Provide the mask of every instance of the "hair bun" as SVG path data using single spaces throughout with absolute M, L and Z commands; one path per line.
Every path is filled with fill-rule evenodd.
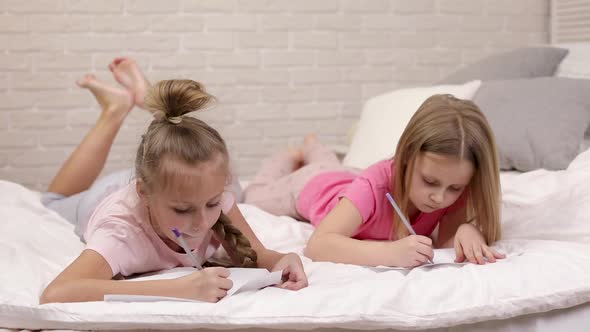
M 155 114 L 161 112 L 167 121 L 173 124 L 179 124 L 183 119 L 176 119 L 188 113 L 200 110 L 207 106 L 216 99 L 213 96 L 206 92 L 204 86 L 197 81 L 182 79 L 184 80 L 168 80 L 160 81 L 153 85 L 147 95 L 145 101 L 145 108 L 153 113 L 158 118 Z

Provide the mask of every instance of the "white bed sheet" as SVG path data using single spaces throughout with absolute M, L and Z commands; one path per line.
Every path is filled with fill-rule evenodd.
M 65 220 L 41 206 L 36 195 L 23 187 L 9 182 L 0 183 L 0 327 L 34 329 L 83 329 L 119 330 L 126 329 L 228 329 L 263 328 L 308 330 L 318 328 L 427 330 L 440 331 L 496 331 L 500 325 L 505 331 L 518 327 L 567 326 L 570 331 L 587 329 L 590 295 L 590 185 L 590 151 L 579 156 L 568 171 L 556 172 L 540 171 L 502 176 L 504 197 L 503 224 L 506 238 L 496 245 L 498 249 L 508 252 L 524 251 L 524 254 L 499 263 L 482 266 L 444 267 L 428 270 L 419 269 L 406 273 L 395 271 L 377 273 L 361 267 L 341 264 L 311 262 L 303 257 L 310 284 L 308 288 L 295 292 L 272 288 L 236 295 L 217 304 L 195 303 L 110 303 L 98 302 L 38 305 L 38 298 L 46 284 L 77 256 L 83 247 Z M 272 216 L 250 205 L 240 205 L 241 209 L 261 239 L 267 246 L 277 250 L 301 252 L 312 230 L 311 226 L 285 217 Z
M 518 316 L 510 319 L 500 320 L 493 320 L 476 323 L 436 329 L 421 330 L 421 332 L 526 332 L 554 332 L 558 331 L 577 332 L 586 332 L 590 323 L 590 303 L 581 305 L 565 309 L 561 309 L 543 313 Z M 293 332 L 300 331 L 300 329 L 270 329 L 248 328 L 246 329 L 229 329 L 223 331 L 232 332 L 257 332 L 261 331 L 276 332 Z M 350 329 L 334 328 L 319 328 L 313 330 L 316 332 L 347 332 L 352 330 Z M 217 329 L 200 329 L 188 329 L 174 330 L 180 332 L 187 331 L 211 332 L 220 331 Z M 381 329 L 378 331 L 387 332 L 398 332 L 404 330 L 392 329 Z M 17 332 L 20 330 L 12 329 L 0 329 L 0 332 Z M 113 330 L 120 332 L 139 332 L 136 330 Z

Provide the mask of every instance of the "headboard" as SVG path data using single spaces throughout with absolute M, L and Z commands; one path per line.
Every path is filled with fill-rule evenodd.
M 552 44 L 562 43 L 583 42 L 590 42 L 590 0 L 551 0 L 551 27 L 550 36 Z

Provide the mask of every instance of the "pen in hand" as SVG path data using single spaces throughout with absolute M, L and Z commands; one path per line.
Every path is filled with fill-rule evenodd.
M 199 270 L 203 269 L 201 265 L 188 245 L 184 239 L 184 238 L 177 228 L 173 228 L 172 231 L 175 235 L 178 240 L 180 245 L 192 261 L 193 262 L 193 266 Z
M 401 210 L 394 200 L 390 193 L 386 193 L 386 196 L 389 201 L 405 226 L 412 235 L 417 235 L 416 233 L 407 219 L 403 214 Z M 428 263 L 431 264 L 435 264 L 429 259 L 428 258 Z

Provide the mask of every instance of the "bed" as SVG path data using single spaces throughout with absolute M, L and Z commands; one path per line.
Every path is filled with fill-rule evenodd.
M 69 223 L 40 204 L 38 194 L 12 182 L 0 181 L 0 271 L 0 327 L 15 329 L 131 330 L 136 329 L 231 329 L 264 328 L 283 330 L 336 329 L 366 329 L 456 331 L 525 330 L 530 331 L 586 331 L 590 325 L 590 220 L 590 185 L 590 150 L 578 155 L 567 170 L 557 171 L 541 170 L 523 173 L 503 172 L 503 228 L 507 236 L 495 246 L 506 253 L 523 253 L 495 264 L 482 265 L 444 266 L 430 269 L 378 272 L 357 266 L 309 261 L 303 257 L 310 284 L 308 288 L 295 292 L 273 288 L 237 294 L 216 304 L 163 302 L 147 303 L 110 303 L 100 302 L 38 305 L 38 299 L 43 289 L 83 248 Z M 301 252 L 312 231 L 311 225 L 285 217 L 271 215 L 253 206 L 241 204 L 240 208 L 265 245 L 276 250 Z

